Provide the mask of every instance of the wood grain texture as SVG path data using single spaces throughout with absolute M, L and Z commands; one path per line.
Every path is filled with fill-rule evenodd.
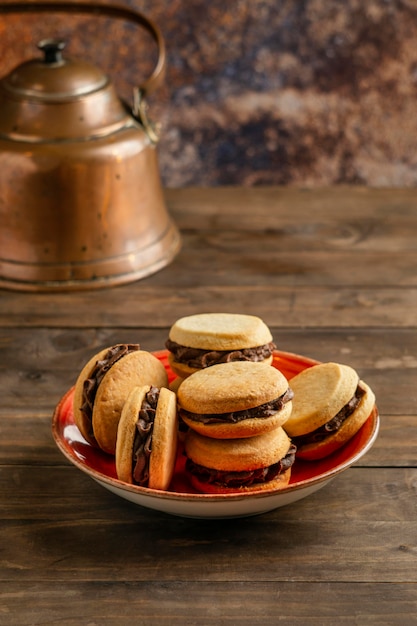
M 21 626 L 50 624 L 114 626 L 136 624 L 260 624 L 383 626 L 414 625 L 417 606 L 417 385 L 417 197 L 412 190 L 375 190 L 343 187 L 311 191 L 288 188 L 167 189 L 168 205 L 183 234 L 183 249 L 169 268 L 136 283 L 102 291 L 34 294 L 0 291 L 0 625 Z M 88 359 L 103 348 L 121 342 L 137 342 L 148 351 L 163 349 L 171 324 L 180 316 L 203 311 L 234 311 L 257 314 L 269 324 L 278 349 L 325 361 L 333 360 L 351 365 L 374 390 L 381 419 L 379 436 L 371 450 L 356 464 L 313 495 L 288 506 L 256 517 L 231 520 L 195 520 L 170 516 L 133 505 L 113 495 L 70 464 L 54 444 L 51 431 L 52 411 Z
M 409 498 L 417 483 L 417 469 L 351 469 L 305 501 L 257 517 L 228 520 L 190 520 L 167 516 L 123 502 L 93 483 L 89 477 L 75 473 L 71 467 L 53 468 L 32 468 L 30 472 L 16 468 L 2 471 L 2 488 L 6 496 L 3 517 L 3 563 L 0 572 L 2 580 L 46 581 L 82 579 L 109 581 L 157 581 L 194 580 L 197 570 L 199 581 L 247 581 L 255 580 L 272 581 L 296 580 L 362 582 L 417 582 L 415 518 L 417 510 L 416 498 Z
M 407 583 L 391 584 L 306 582 L 271 582 L 259 580 L 248 582 L 201 582 L 189 580 L 172 582 L 127 581 L 106 583 L 85 581 L 51 582 L 47 585 L 23 582 L 18 588 L 14 582 L 3 583 L 0 598 L 8 626 L 19 626 L 23 624 L 63 624 L 67 626 L 78 626 L 82 623 L 104 626 L 121 623 L 125 626 L 158 626 L 165 624 L 176 626 L 193 626 L 200 624 L 211 626 L 229 626 L 237 623 L 246 625 L 261 624 L 275 626 L 281 622 L 297 626 L 333 626 L 337 624 L 348 626 L 366 624 L 414 626 L 417 599 L 415 586 Z
M 59 399 L 74 383 L 83 366 L 95 353 L 108 346 L 121 342 L 139 342 L 145 350 L 162 350 L 169 331 L 169 327 L 154 329 L 140 327 L 95 329 L 63 328 L 25 328 L 11 327 L 2 331 L 2 362 L 0 366 L 0 384 L 3 390 L 0 413 L 16 414 L 20 412 L 51 411 Z M 381 415 L 405 415 L 409 412 L 416 413 L 411 401 L 416 398 L 415 381 L 417 365 L 417 336 L 414 329 L 397 329 L 388 333 L 386 328 L 312 329 L 291 329 L 276 326 L 271 328 L 274 338 L 279 349 L 304 355 L 322 361 L 337 361 L 351 365 L 375 391 Z
M 172 264 L 157 274 L 135 284 L 114 288 L 109 299 L 109 290 L 63 294 L 35 294 L 11 293 L 0 299 L 0 323 L 2 327 L 65 326 L 80 327 L 135 326 L 158 327 L 171 325 L 177 317 L 202 311 L 241 311 L 262 316 L 269 325 L 292 327 L 358 327 L 362 326 L 415 327 L 417 318 L 417 246 L 414 234 L 417 230 L 417 207 L 412 191 L 328 190 L 310 192 L 291 189 L 247 189 L 222 188 L 201 190 L 168 190 L 167 198 L 172 214 L 183 234 L 183 249 Z
M 5 328 L 17 325 L 24 327 L 44 326 L 53 327 L 71 326 L 80 328 L 118 326 L 128 327 L 145 326 L 156 328 L 163 326 L 168 327 L 180 316 L 195 314 L 199 312 L 240 312 L 261 316 L 268 325 L 293 328 L 334 326 L 348 328 L 384 326 L 394 328 L 416 326 L 417 287 L 400 288 L 396 285 L 380 287 L 336 286 L 311 286 L 305 285 L 294 287 L 251 284 L 247 285 L 196 286 L 176 287 L 172 275 L 167 286 L 152 287 L 145 284 L 115 288 L 109 303 L 109 296 L 104 290 L 88 293 L 46 295 L 41 293 L 31 297 L 26 294 L 13 294 L 7 297 L 7 310 L 5 298 L 0 301 L 0 324 Z
M 41 464 L 46 461 L 48 465 L 59 465 L 68 463 L 57 450 L 51 435 L 51 426 L 52 410 L 36 408 L 35 403 L 33 407 L 22 408 L 14 407 L 8 411 L 2 411 L 0 425 L 0 457 L 5 464 L 12 465 L 28 464 L 29 466 Z M 381 416 L 380 432 L 372 450 L 357 463 L 361 466 L 380 467 L 415 467 L 417 455 L 417 421 L 415 415 L 388 414 L 384 412 Z

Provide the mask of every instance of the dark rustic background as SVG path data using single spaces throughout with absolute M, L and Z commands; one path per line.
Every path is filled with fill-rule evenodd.
M 164 185 L 171 187 L 193 186 L 289 184 L 311 186 L 339 184 L 362 184 L 372 186 L 415 186 L 417 182 L 417 4 L 411 0 L 241 0 L 231 2 L 220 0 L 115 0 L 111 3 L 142 11 L 160 26 L 168 48 L 168 69 L 165 85 L 151 99 L 150 115 L 162 125 L 159 158 Z M 0 16 L 0 70 L 3 75 L 23 60 L 37 55 L 36 43 L 45 36 L 60 36 L 67 40 L 67 54 L 89 58 L 110 74 L 123 97 L 130 98 L 130 84 L 141 82 L 152 69 L 155 49 L 149 37 L 135 26 L 105 18 L 65 17 L 52 14 L 48 16 Z

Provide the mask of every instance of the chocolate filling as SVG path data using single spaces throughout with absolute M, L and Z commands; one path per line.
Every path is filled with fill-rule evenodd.
M 366 392 L 358 383 L 354 396 L 351 399 L 331 420 L 315 430 L 309 433 L 297 437 L 293 437 L 293 440 L 299 448 L 300 447 L 312 443 L 318 443 L 338 431 L 346 419 L 355 411 Z
M 132 460 L 132 475 L 134 483 L 143 486 L 147 486 L 149 478 L 149 460 L 151 452 L 154 421 L 160 392 L 160 388 L 151 387 L 145 396 L 138 414 L 138 418 L 136 422 L 136 428 L 134 440 Z
M 107 372 L 119 359 L 128 354 L 141 349 L 139 344 L 118 344 L 108 349 L 103 359 L 97 361 L 89 377 L 84 381 L 83 386 L 82 404 L 80 409 L 86 419 L 89 423 L 89 433 L 90 437 L 94 438 L 92 426 L 92 420 L 93 406 L 98 388 L 104 376 Z
M 268 467 L 247 471 L 223 471 L 205 467 L 194 463 L 191 459 L 187 459 L 186 464 L 186 470 L 193 474 L 201 483 L 214 484 L 223 487 L 233 488 L 246 487 L 271 481 L 291 467 L 294 463 L 296 451 L 296 446 L 291 444 L 286 456 L 276 463 Z
M 202 369 L 216 364 L 237 361 L 262 361 L 271 356 L 276 346 L 273 342 L 257 347 L 228 351 L 206 350 L 183 346 L 169 339 L 164 343 L 167 350 L 171 352 L 175 361 L 193 368 Z
M 294 395 L 292 390 L 289 387 L 286 392 L 279 398 L 250 409 L 222 414 L 198 414 L 190 412 L 180 408 L 179 413 L 180 418 L 185 417 L 204 424 L 221 423 L 236 423 L 246 419 L 257 418 L 267 418 L 272 416 L 282 409 L 284 405 L 292 399 Z

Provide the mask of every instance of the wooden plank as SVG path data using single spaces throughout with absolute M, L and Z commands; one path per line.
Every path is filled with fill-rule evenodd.
M 292 328 L 322 328 L 330 326 L 345 328 L 376 327 L 380 326 L 406 328 L 417 324 L 417 287 L 403 288 L 393 287 L 379 288 L 363 287 L 312 287 L 308 286 L 286 287 L 248 285 L 244 286 L 229 285 L 225 286 L 179 288 L 171 285 L 163 289 L 138 283 L 134 285 L 120 287 L 109 296 L 109 291 L 81 292 L 74 294 L 32 294 L 14 293 L 0 300 L 0 326 L 5 328 L 14 326 L 29 327 L 48 326 L 52 328 L 67 326 L 76 328 L 116 326 L 130 327 L 147 326 L 151 328 L 169 327 L 178 317 L 203 312 L 239 312 L 261 316 L 268 325 Z
M 168 522 L 178 536 L 185 536 L 187 531 L 201 533 L 209 529 L 211 523 L 219 530 L 223 525 L 229 530 L 228 541 L 233 541 L 233 528 L 242 525 L 242 533 L 250 532 L 251 523 L 258 531 L 277 533 L 276 525 L 285 522 L 304 525 L 319 535 L 318 541 L 326 541 L 318 525 L 339 528 L 340 537 L 349 536 L 356 531 L 351 524 L 389 525 L 393 527 L 415 522 L 417 503 L 414 492 L 417 475 L 417 468 L 367 467 L 356 465 L 339 474 L 317 492 L 292 504 L 258 516 L 233 520 L 195 520 L 172 516 L 135 505 L 109 492 L 90 477 L 65 460 L 59 465 L 48 465 L 46 460 L 43 466 L 4 465 L 0 472 L 0 484 L 4 495 L 0 516 L 3 526 L 8 526 L 23 535 L 31 530 L 26 522 L 38 523 L 40 528 L 50 520 L 55 520 L 59 526 L 79 522 L 83 526 L 94 522 L 120 525 L 141 522 L 150 534 L 155 533 Z M 371 551 L 379 549 L 365 536 L 357 536 L 351 548 L 359 551 L 366 543 Z M 295 550 L 302 549 L 288 536 L 288 544 Z M 333 533 L 329 538 L 336 548 L 338 538 Z M 395 534 L 389 543 L 399 540 L 400 534 Z M 22 555 L 22 559 L 31 560 L 31 554 Z M 361 572 L 345 574 L 360 577 Z M 416 546 L 416 535 L 409 546 Z M 152 524 L 157 520 L 158 528 L 152 529 Z M 66 534 L 60 538 L 66 544 Z M 163 540 L 169 542 L 169 537 L 163 536 Z
M 213 247 L 225 252 L 230 252 L 241 243 L 242 250 L 249 245 L 256 250 L 261 242 L 265 242 L 267 251 L 272 255 L 282 253 L 290 255 L 302 252 L 311 253 L 325 252 L 329 256 L 345 253 L 353 255 L 376 255 L 385 251 L 387 255 L 412 254 L 417 250 L 413 234 L 417 228 L 417 217 L 409 210 L 396 216 L 394 210 L 384 215 L 369 206 L 360 216 L 353 217 L 348 210 L 320 215 L 312 211 L 302 212 L 295 206 L 289 215 L 284 215 L 274 207 L 268 207 L 266 213 L 255 213 L 249 208 L 242 208 L 239 216 L 231 216 L 229 212 L 217 213 L 215 207 L 210 214 L 201 214 L 200 208 L 191 215 L 184 211 L 173 212 L 173 216 L 188 247 L 195 248 L 195 241 L 199 241 L 205 252 L 210 253 Z
M 79 370 L 72 364 L 68 364 L 68 369 L 54 369 L 50 366 L 43 369 L 37 366 L 21 370 L 11 368 L 7 369 L 0 369 L 0 383 L 2 390 L 2 403 L 0 409 L 0 414 L 10 413 L 14 414 L 35 415 L 42 411 L 51 411 L 62 395 L 75 383 Z M 411 401 L 416 398 L 415 369 L 373 369 L 359 368 L 361 377 L 372 387 L 376 395 L 379 408 L 382 415 L 406 415 L 410 413 L 415 414 L 416 403 Z
M 363 251 L 346 249 L 339 247 L 328 250 L 320 240 L 313 239 L 318 249 L 309 249 L 308 242 L 291 242 L 289 251 L 278 237 L 270 234 L 243 233 L 222 231 L 215 234 L 201 232 L 184 235 L 184 247 L 171 266 L 143 282 L 164 287 L 170 285 L 174 274 L 177 287 L 188 287 L 194 285 L 217 286 L 232 285 L 317 286 L 365 286 L 384 287 L 389 285 L 400 286 L 416 286 L 417 280 L 415 270 L 417 263 L 417 250 L 402 250 L 390 252 L 384 244 L 376 251 Z M 283 242 L 289 242 L 285 237 Z
M 413 487 L 417 479 L 417 469 L 387 469 L 353 468 L 342 474 L 317 493 L 294 504 L 256 517 L 227 520 L 194 520 L 168 516 L 133 505 L 109 493 L 83 474 L 70 467 L 49 467 L 36 468 L 2 467 L 0 477 L 4 504 L 2 508 L 2 561 L 0 565 L 0 579 L 32 582 L 76 579 L 119 582 L 128 580 L 155 581 L 197 580 L 204 581 L 247 581 L 260 580 L 264 581 L 377 582 L 417 582 L 415 524 L 417 504 Z
M 60 465 L 67 464 L 66 460 L 57 449 L 51 435 L 51 424 L 52 410 L 48 411 L 35 408 L 31 411 L 27 409 L 20 410 L 16 409 L 9 411 L 2 410 L 0 425 L 0 457 L 6 465 L 20 465 L 24 464 L 33 465 Z M 417 451 L 417 415 L 390 415 L 384 413 L 381 417 L 380 432 L 371 450 L 357 463 L 361 466 L 378 467 L 416 467 Z
M 310 251 L 300 246 L 291 251 L 282 250 L 276 239 L 269 236 L 255 238 L 252 233 L 239 238 L 232 246 L 229 242 L 219 242 L 218 238 L 209 242 L 201 236 L 187 236 L 187 246 L 174 261 L 171 267 L 154 275 L 151 284 L 164 287 L 169 285 L 171 272 L 177 274 L 175 282 L 180 289 L 195 285 L 206 286 L 252 286 L 283 286 L 294 287 L 298 286 L 377 287 L 395 286 L 400 287 L 415 287 L 417 283 L 416 271 L 417 261 L 417 251 L 388 252 L 383 249 L 377 252 L 361 253 L 353 253 L 349 251 Z M 234 232 L 234 237 L 240 236 Z
M 306 191 L 282 188 L 227 189 L 229 188 L 168 190 L 167 198 L 184 236 L 184 246 L 176 260 L 161 272 L 131 285 L 99 291 L 64 294 L 31 294 L 3 292 L 6 297 L 0 298 L 0 326 L 58 325 L 91 326 L 152 324 L 154 328 L 171 324 L 175 317 L 203 310 L 240 310 L 263 316 L 272 325 L 322 327 L 328 325 L 408 326 L 416 324 L 416 240 L 417 220 L 416 201 L 411 191 L 354 189 Z
M 44 328 L 12 328 L 0 331 L 0 383 L 2 390 L 1 414 L 35 416 L 39 413 L 50 413 L 59 399 L 75 381 L 84 364 L 97 352 L 107 346 L 120 342 L 139 342 L 145 350 L 162 349 L 169 332 L 169 327 L 154 329 L 136 328 L 76 329 L 55 328 L 50 331 Z M 314 329 L 290 329 L 274 326 L 270 328 L 280 349 L 301 354 L 321 361 L 332 360 L 352 365 L 375 391 L 381 415 L 406 415 L 417 402 L 415 383 L 415 374 L 417 366 L 417 335 L 414 329 Z
M 233 232 L 234 241 L 224 241 L 226 235 L 222 233 L 209 241 L 200 234 L 187 237 L 186 245 L 171 265 L 153 276 L 131 286 L 137 298 L 141 288 L 146 289 L 148 296 L 151 289 L 168 289 L 174 283 L 177 288 L 186 289 L 194 286 L 215 287 L 273 287 L 278 288 L 313 287 L 363 288 L 416 287 L 417 279 L 415 270 L 417 263 L 417 251 L 388 252 L 384 247 L 379 252 L 355 253 L 347 250 L 325 251 L 309 251 L 298 246 L 291 251 L 283 251 L 275 238 L 268 235 L 257 237 L 252 233 L 243 237 Z M 16 315 L 19 304 L 25 309 L 20 313 L 28 314 L 27 305 L 35 307 L 39 298 L 34 295 L 7 293 L 0 301 L 1 319 L 11 314 Z M 106 297 L 112 300 L 111 294 L 120 295 L 125 299 L 125 288 L 101 291 L 99 299 Z M 43 295 L 39 300 L 59 303 L 66 300 L 64 296 Z M 76 301 L 83 301 L 87 294 L 72 294 Z M 91 296 L 94 300 L 99 297 L 93 291 Z
M 288 188 L 216 189 L 167 190 L 168 205 L 183 234 L 184 249 L 170 266 L 138 283 L 101 291 L 48 294 L 0 292 L 0 458 L 2 557 L 0 561 L 0 621 L 15 626 L 26 623 L 101 624 L 145 624 L 219 624 L 274 624 L 283 621 L 296 625 L 371 624 L 414 624 L 417 607 L 416 533 L 417 435 L 416 411 L 417 323 L 417 197 L 414 190 L 338 189 L 306 191 Z M 133 505 L 107 491 L 68 462 L 55 445 L 51 433 L 51 413 L 56 402 L 72 383 L 88 358 L 103 347 L 124 341 L 138 341 L 148 351 L 162 348 L 171 324 L 180 316 L 205 310 L 246 312 L 261 316 L 270 325 L 279 348 L 321 360 L 335 360 L 353 365 L 375 391 L 381 415 L 381 432 L 370 452 L 318 492 L 290 506 L 251 518 L 232 520 L 195 520 L 173 517 Z
M 381 418 L 379 434 L 371 450 L 359 463 L 362 465 L 377 467 L 383 466 L 390 467 L 416 467 L 417 463 L 417 416 L 407 415 L 392 415 L 382 414 Z
M 16 374 L 39 370 L 62 370 L 76 374 L 93 354 L 108 346 L 118 343 L 129 342 L 139 342 L 143 349 L 151 351 L 164 349 L 164 345 L 169 333 L 169 327 L 152 328 L 140 327 L 67 328 L 59 327 L 53 328 L 11 326 L 5 329 L 0 329 L 0 370 L 16 370 Z M 321 361 L 334 360 L 348 364 L 359 370 L 417 370 L 417 334 L 415 328 L 319 328 L 315 329 L 291 328 L 284 326 L 271 326 L 271 331 L 278 349 L 310 357 Z
M 332 236 L 335 241 L 347 240 L 358 242 L 356 229 L 368 223 L 368 237 L 381 236 L 385 233 L 384 238 L 389 248 L 395 245 L 396 237 L 391 240 L 390 232 L 400 233 L 406 249 L 415 249 L 416 244 L 413 235 L 417 226 L 417 201 L 413 189 L 375 189 L 340 186 L 322 189 L 303 189 L 292 187 L 269 187 L 237 188 L 233 187 L 166 189 L 166 196 L 169 209 L 180 228 L 203 229 L 264 231 L 271 229 L 284 232 L 285 226 L 292 225 L 299 227 L 294 230 L 285 231 L 288 236 L 303 232 L 303 222 L 318 225 L 309 232 L 316 237 L 321 235 Z M 337 222 L 347 225 L 345 229 L 337 229 Z
M 396 625 L 410 626 L 414 624 L 417 605 L 417 590 L 415 585 L 406 583 L 377 585 L 370 584 L 281 581 L 277 583 L 259 580 L 248 582 L 200 582 L 196 581 L 158 582 L 139 581 L 135 580 L 110 584 L 87 581 L 51 581 L 46 589 L 42 584 L 3 582 L 0 594 L 0 603 L 8 626 L 40 623 L 39 616 L 44 624 L 64 624 L 68 626 L 77 626 L 81 623 L 107 625 L 117 623 L 122 619 L 123 626 L 160 626 L 165 623 L 174 626 L 193 626 L 200 624 L 217 626 L 243 624 L 250 626 L 265 625 L 275 626 L 281 622 L 296 626 L 327 626 L 361 624 Z
M 8 463 L 20 463 L 26 460 L 31 463 L 40 463 L 43 457 L 49 463 L 58 463 L 63 460 L 57 455 L 50 434 L 50 422 L 53 408 L 65 391 L 74 383 L 79 372 L 87 360 L 96 352 L 108 345 L 119 342 L 139 341 L 145 349 L 161 348 L 168 333 L 168 329 L 61 329 L 48 330 L 43 328 L 27 329 L 11 328 L 1 347 L 0 385 L 2 389 L 0 455 Z M 325 329 L 311 332 L 300 329 L 290 330 L 274 327 L 272 331 L 280 348 L 309 356 L 321 360 L 334 360 L 354 366 L 375 391 L 381 415 L 381 433 L 373 449 L 362 462 L 369 465 L 413 466 L 417 457 L 417 424 L 414 415 L 405 415 L 410 406 L 416 406 L 415 375 L 417 364 L 417 335 L 414 330 L 359 329 L 355 331 L 349 330 Z M 403 432 L 408 435 L 404 442 Z

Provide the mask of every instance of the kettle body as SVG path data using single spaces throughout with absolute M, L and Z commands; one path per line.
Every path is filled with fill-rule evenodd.
M 139 88 L 136 93 L 137 110 L 133 111 L 119 99 L 109 78 L 97 68 L 83 61 L 66 59 L 62 52 L 64 43 L 52 40 L 40 43 L 44 58 L 27 61 L 14 70 L 0 82 L 0 286 L 20 290 L 68 290 L 104 287 L 133 281 L 158 271 L 173 259 L 180 247 L 180 235 L 166 208 L 159 172 L 155 134 L 146 116 L 143 101 L 147 89 Z M 103 11 L 125 19 L 132 17 L 132 12 L 112 7 L 98 7 Z M 46 11 L 57 5 L 61 11 L 70 8 L 65 4 L 40 3 L 24 6 Z M 150 24 L 149 32 L 157 34 L 157 43 L 161 46 L 161 36 L 155 26 L 140 15 L 140 25 Z M 152 74 L 150 86 L 161 76 L 161 55 L 157 71 Z M 85 12 L 93 5 L 71 5 L 71 11 L 81 6 Z M 23 8 L 20 4 L 4 6 Z

